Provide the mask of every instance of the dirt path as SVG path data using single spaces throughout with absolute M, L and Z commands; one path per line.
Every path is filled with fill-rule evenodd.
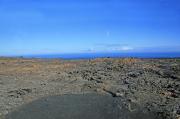
M 83 94 L 79 95 L 67 95 L 57 96 L 47 97 L 36 101 L 26 105 L 11 113 L 6 116 L 6 119 L 93 119 L 144 119 L 158 119 L 156 113 L 142 111 L 137 105 L 135 109 L 128 109 L 132 107 L 130 107 L 126 105 L 126 101 L 120 98 L 114 98 L 111 96 L 106 95 L 90 94 Z

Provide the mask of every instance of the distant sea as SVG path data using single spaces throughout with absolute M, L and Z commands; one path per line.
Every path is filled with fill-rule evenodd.
M 70 59 L 86 59 L 103 58 L 125 58 L 129 57 L 138 58 L 180 58 L 180 52 L 174 52 L 172 53 L 82 53 L 66 54 L 54 54 L 38 55 L 27 55 L 22 57 L 27 58 L 53 58 Z

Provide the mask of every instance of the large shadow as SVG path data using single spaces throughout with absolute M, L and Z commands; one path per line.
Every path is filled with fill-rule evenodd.
M 107 95 L 89 94 L 81 94 L 77 95 L 69 95 L 55 96 L 43 98 L 39 100 L 33 102 L 29 104 L 23 106 L 11 113 L 7 115 L 6 114 L 6 119 L 155 119 L 157 118 L 155 114 L 155 113 L 148 112 L 148 113 L 140 109 L 138 110 L 132 111 L 128 111 L 130 110 L 126 108 L 126 102 L 125 102 L 120 98 L 115 98 Z

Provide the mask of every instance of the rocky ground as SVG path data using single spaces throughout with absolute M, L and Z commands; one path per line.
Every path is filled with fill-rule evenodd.
M 136 109 L 140 105 L 143 110 L 151 112 L 155 112 L 159 118 L 168 119 L 180 119 L 180 59 L 137 59 L 131 58 L 117 59 L 105 58 L 101 59 L 83 60 L 72 60 L 50 59 L 34 59 L 12 58 L 0 58 L 0 118 L 16 109 L 24 104 L 26 104 L 43 97 L 56 95 L 69 94 L 76 94 L 97 93 L 110 95 L 115 98 L 120 97 L 126 100 L 126 105 L 128 110 L 132 111 Z

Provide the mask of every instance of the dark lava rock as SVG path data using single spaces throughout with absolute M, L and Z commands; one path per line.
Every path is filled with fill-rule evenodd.
M 112 98 L 114 97 L 108 95 L 88 94 L 83 94 L 81 95 L 70 95 L 56 96 L 44 98 L 31 103 L 23 106 L 17 110 L 13 112 L 6 115 L 6 119 L 159 119 L 154 112 L 144 112 L 143 110 L 139 110 L 131 111 L 124 106 L 125 102 L 120 98 Z
M 176 112 L 176 114 L 180 115 L 180 105 L 178 105 L 175 110 Z
M 142 74 L 142 72 L 138 71 L 133 71 L 135 72 L 131 72 L 127 75 L 133 78 L 136 78 Z
M 32 89 L 20 89 L 16 90 L 10 91 L 8 93 L 10 97 L 14 97 L 19 98 L 19 97 L 27 94 L 32 92 Z

